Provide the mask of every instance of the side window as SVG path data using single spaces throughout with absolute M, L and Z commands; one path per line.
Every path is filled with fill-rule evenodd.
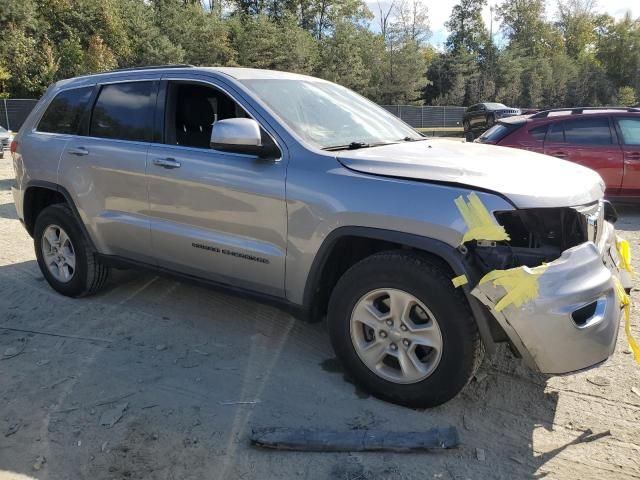
M 612 137 L 609 122 L 609 118 L 585 118 L 577 120 L 564 121 L 565 141 L 570 144 L 585 145 L 608 145 L 612 144 Z
M 66 134 L 74 134 L 78 133 L 78 129 L 84 112 L 92 93 L 94 87 L 84 87 L 62 91 L 56 95 L 46 110 L 37 127 L 38 131 L 42 132 Z
M 168 86 L 165 116 L 165 143 L 198 148 L 210 148 L 210 142 L 212 127 L 215 122 L 219 120 L 233 118 L 248 118 L 247 114 L 236 102 L 223 92 L 206 85 L 183 82 L 170 82 Z
M 623 139 L 625 145 L 640 145 L 640 118 L 618 118 L 617 121 L 621 131 Z
M 153 122 L 153 107 L 151 99 L 154 87 L 154 83 L 150 81 L 109 84 L 102 87 L 94 107 L 91 119 L 89 135 L 95 137 L 137 141 L 151 141 Z
M 547 133 L 548 127 L 548 125 L 543 125 L 536 127 L 528 131 L 529 135 L 534 139 L 540 141 L 544 141 Z
M 545 139 L 545 142 L 551 142 L 555 143 L 560 142 L 565 142 L 564 127 L 564 122 L 556 122 L 551 125 Z

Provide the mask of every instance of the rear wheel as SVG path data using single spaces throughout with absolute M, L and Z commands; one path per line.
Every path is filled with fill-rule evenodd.
M 99 262 L 79 227 L 75 218 L 68 206 L 63 204 L 56 204 L 45 208 L 36 219 L 34 231 L 34 245 L 38 264 L 44 276 L 53 289 L 66 296 L 78 297 L 94 293 L 100 289 L 106 281 L 109 273 L 109 268 Z
M 428 258 L 410 252 L 385 252 L 370 257 L 356 264 L 344 274 L 334 289 L 330 300 L 328 320 L 332 343 L 336 353 L 353 379 L 377 397 L 399 404 L 415 407 L 432 407 L 443 403 L 455 396 L 467 383 L 480 363 L 482 356 L 481 342 L 474 322 L 462 293 L 454 289 L 450 280 L 451 274 Z

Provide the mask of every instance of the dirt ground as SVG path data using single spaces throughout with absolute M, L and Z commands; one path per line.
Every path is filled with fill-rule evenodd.
M 616 355 L 598 369 L 575 375 L 547 379 L 529 372 L 504 350 L 484 365 L 476 379 L 453 401 L 432 410 L 411 410 L 373 399 L 346 380 L 333 356 L 323 325 L 303 323 L 274 308 L 195 285 L 136 271 L 117 272 L 103 293 L 83 300 L 62 297 L 48 287 L 36 264 L 31 240 L 18 222 L 10 192 L 12 169 L 7 158 L 0 160 L 0 479 L 264 479 L 483 479 L 498 478 L 619 479 L 640 478 L 640 367 L 634 364 L 621 326 Z M 426 454 L 363 454 L 297 453 L 260 450 L 248 445 L 251 428 L 279 426 L 344 429 L 367 428 L 414 431 L 449 425 L 457 426 L 462 444 L 457 449 Z M 640 255 L 640 208 L 622 208 L 618 227 Z M 639 313 L 633 312 L 634 332 L 640 337 Z

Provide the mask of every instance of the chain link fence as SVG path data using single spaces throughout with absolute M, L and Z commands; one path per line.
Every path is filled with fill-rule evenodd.
M 445 128 L 462 127 L 462 119 L 466 108 L 454 106 L 422 106 L 400 105 L 380 105 L 384 108 L 415 128 Z
M 453 128 L 462 126 L 462 118 L 465 111 L 465 107 L 449 106 L 422 106 L 400 105 L 383 105 L 381 106 L 415 128 Z M 37 100 L 27 99 L 0 99 L 0 125 L 10 130 L 17 131 L 22 125 L 28 115 L 37 102 Z
M 8 130 L 18 131 L 37 102 L 37 100 L 29 99 L 0 99 L 0 125 L 1 125 Z

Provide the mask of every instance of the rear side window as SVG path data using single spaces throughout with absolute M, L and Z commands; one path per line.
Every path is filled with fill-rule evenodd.
M 498 123 L 492 127 L 484 133 L 478 138 L 479 143 L 496 143 L 504 138 L 513 131 L 519 127 L 519 125 L 506 124 Z
M 121 83 L 106 85 L 102 87 L 94 107 L 91 120 L 89 135 L 95 137 L 136 141 L 151 141 L 153 124 L 153 105 L 151 100 L 154 87 L 154 83 L 150 81 Z
M 568 121 L 563 122 L 565 142 L 570 144 L 585 145 L 608 145 L 612 144 L 612 137 L 608 118 L 588 118 Z
M 534 128 L 528 131 L 529 135 L 536 140 L 540 141 L 544 141 L 547 133 L 548 127 L 548 125 L 543 125 Z
M 72 89 L 63 91 L 56 95 L 46 110 L 37 127 L 38 131 L 43 132 L 65 134 L 77 134 L 82 117 L 93 90 L 93 87 L 84 87 L 82 88 Z
M 564 142 L 565 140 L 564 133 L 563 122 L 552 123 L 545 140 L 547 142 Z
M 640 118 L 621 118 L 617 119 L 623 139 L 625 145 L 640 145 Z

